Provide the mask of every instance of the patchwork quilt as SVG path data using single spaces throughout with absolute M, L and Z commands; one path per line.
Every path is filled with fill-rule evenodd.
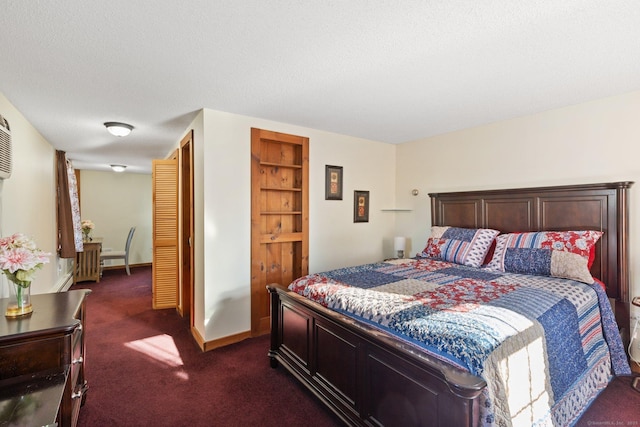
M 389 332 L 437 357 L 483 378 L 488 384 L 481 398 L 481 426 L 539 425 L 544 426 L 572 425 L 615 374 L 629 374 L 630 370 L 609 302 L 600 284 L 591 285 L 567 279 L 497 272 L 426 258 L 416 258 L 383 262 L 313 274 L 296 279 L 289 289 L 325 306 Z

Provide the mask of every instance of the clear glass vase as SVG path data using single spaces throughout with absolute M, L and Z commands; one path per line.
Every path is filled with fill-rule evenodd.
M 10 290 L 9 300 L 5 314 L 6 317 L 16 317 L 26 315 L 32 312 L 33 308 L 31 302 L 31 290 L 30 283 L 23 285 L 17 284 L 11 281 L 8 281 Z

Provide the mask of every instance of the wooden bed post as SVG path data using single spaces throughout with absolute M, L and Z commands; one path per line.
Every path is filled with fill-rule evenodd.
M 619 289 L 618 297 L 613 302 L 612 306 L 616 320 L 618 324 L 625 348 L 628 346 L 630 335 L 628 326 L 630 321 L 630 292 L 628 250 L 629 222 L 628 207 L 628 190 L 634 182 L 618 182 L 617 185 L 617 208 L 618 214 L 617 219 L 618 223 L 617 228 L 618 233 L 617 238 L 619 259 L 618 263 Z
M 273 369 L 278 367 L 278 362 L 275 356 L 276 356 L 279 344 L 279 334 L 273 333 L 273 331 L 279 330 L 280 309 L 279 311 L 280 301 L 276 286 L 271 284 L 272 285 L 267 285 L 267 290 L 270 295 L 271 311 L 271 324 L 270 349 L 268 353 L 270 360 L 270 365 Z

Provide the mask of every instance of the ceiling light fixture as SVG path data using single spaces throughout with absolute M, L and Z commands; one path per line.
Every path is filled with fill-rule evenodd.
M 111 167 L 114 172 L 124 172 L 127 166 L 125 165 L 112 164 Z
M 128 124 L 119 122 L 105 122 L 104 125 L 111 134 L 119 137 L 126 136 L 130 134 L 134 127 Z

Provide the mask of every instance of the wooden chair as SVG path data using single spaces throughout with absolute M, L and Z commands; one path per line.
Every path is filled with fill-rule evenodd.
M 105 260 L 124 259 L 125 267 L 127 275 L 130 275 L 129 258 L 130 247 L 131 243 L 136 227 L 131 227 L 126 241 L 125 250 L 123 251 L 107 251 L 101 252 L 100 257 L 100 265 L 103 266 Z

